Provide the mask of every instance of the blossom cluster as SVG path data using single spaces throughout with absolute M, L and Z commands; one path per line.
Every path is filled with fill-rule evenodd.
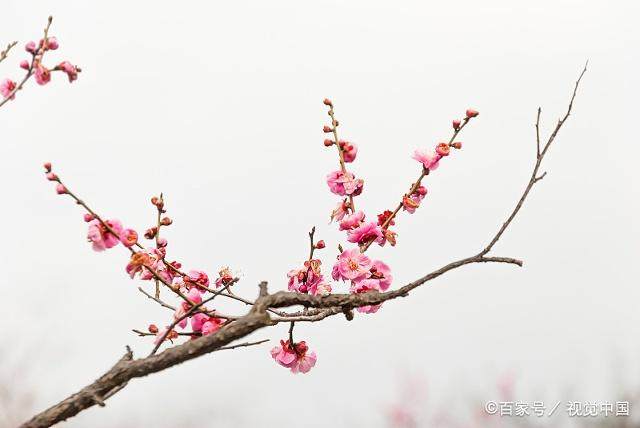
M 179 261 L 167 261 L 167 251 L 168 241 L 160 236 L 161 228 L 171 225 L 173 221 L 165 215 L 164 202 L 162 198 L 154 197 L 150 200 L 158 212 L 158 221 L 156 225 L 146 230 L 143 236 L 156 244 L 146 249 L 139 241 L 139 235 L 136 230 L 124 227 L 119 219 L 103 219 L 94 213 L 63 184 L 57 174 L 53 172 L 51 163 L 46 162 L 44 166 L 47 180 L 56 182 L 56 192 L 61 195 L 68 194 L 87 210 L 83 218 L 88 223 L 87 238 L 94 251 L 101 252 L 121 244 L 131 252 L 131 256 L 125 268 L 128 275 L 133 279 L 137 277 L 144 281 L 154 281 L 164 284 L 183 299 L 173 313 L 174 325 L 159 329 L 154 323 L 149 326 L 148 331 L 155 336 L 156 346 L 165 340 L 177 338 L 179 334 L 175 331 L 174 327 L 185 329 L 189 323 L 191 327 L 189 335 L 194 338 L 215 333 L 226 320 L 215 316 L 215 312 L 203 307 L 196 311 L 192 310 L 203 303 L 205 293 L 211 292 L 209 276 L 202 270 L 191 270 L 185 273 L 180 270 L 182 266 Z M 221 269 L 215 283 L 215 288 L 228 287 L 236 280 L 227 267 Z
M 383 260 L 374 260 L 365 254 L 372 244 L 396 246 L 397 235 L 392 229 L 401 210 L 414 214 L 428 193 L 421 181 L 431 172 L 437 169 L 444 158 L 450 156 L 452 149 L 461 149 L 462 143 L 455 141 L 459 131 L 479 112 L 467 110 L 464 120 L 453 120 L 454 133 L 448 143 L 437 143 L 434 149 L 416 149 L 412 157 L 421 164 L 420 175 L 393 210 L 385 210 L 375 216 L 368 217 L 363 210 L 356 210 L 355 198 L 363 194 L 364 181 L 346 168 L 357 159 L 358 149 L 356 144 L 338 138 L 337 129 L 340 123 L 335 119 L 333 103 L 329 100 L 324 100 L 332 124 L 324 126 L 323 131 L 333 136 L 324 140 L 325 147 L 337 147 L 339 169 L 329 173 L 325 178 L 330 191 L 341 198 L 331 215 L 331 222 L 336 222 L 338 229 L 346 234 L 346 250 L 340 243 L 329 280 L 322 272 L 322 261 L 314 255 L 327 246 L 323 240 L 315 241 L 315 226 L 309 234 L 310 251 L 301 267 L 290 270 L 287 274 L 288 291 L 322 297 L 331 294 L 334 287 L 330 280 L 346 283 L 351 294 L 370 293 L 384 293 L 392 286 L 393 278 L 390 267 Z M 167 340 L 173 340 L 182 335 L 192 339 L 212 334 L 236 319 L 204 306 L 220 294 L 247 304 L 255 303 L 235 295 L 230 288 L 237 280 L 228 267 L 222 268 L 212 286 L 208 273 L 201 270 L 183 271 L 181 262 L 168 259 L 167 251 L 169 244 L 162 234 L 163 229 L 174 223 L 166 214 L 163 194 L 151 198 L 158 220 L 141 235 L 135 229 L 126 227 L 117 219 L 103 219 L 73 194 L 53 171 L 50 162 L 44 166 L 47 179 L 56 183 L 56 192 L 61 195 L 68 195 L 87 211 L 83 218 L 88 225 L 87 238 L 94 251 L 101 252 L 121 245 L 131 253 L 125 269 L 130 278 L 155 283 L 155 296 L 140 289 L 148 297 L 173 311 L 172 322 L 162 328 L 150 323 L 146 332 L 133 330 L 144 336 L 155 336 L 155 347 L 153 353 Z M 293 330 L 297 315 L 277 312 L 280 321 L 290 322 L 289 337 L 271 350 L 271 355 L 277 363 L 295 373 L 306 373 L 315 366 L 317 359 L 316 352 L 310 351 L 306 341 L 294 341 Z M 43 78 L 37 70 L 44 52 L 57 48 L 57 40 L 45 37 L 38 47 L 34 44 L 27 49 L 34 54 L 33 64 L 27 64 L 30 70 L 34 69 L 39 83 Z M 161 284 L 182 300 L 174 307 L 159 299 Z M 382 304 L 356 307 L 359 312 L 370 314 L 377 312 Z M 149 246 L 142 245 L 141 238 L 151 241 Z M 306 308 L 302 318 L 309 320 Z
M 56 65 L 52 66 L 47 66 L 43 63 L 45 56 L 48 52 L 57 50 L 60 46 L 56 37 L 47 35 L 49 27 L 46 28 L 44 38 L 40 39 L 38 43 L 34 41 L 29 41 L 24 48 L 30 57 L 21 61 L 19 67 L 26 71 L 25 75 L 20 83 L 10 78 L 5 78 L 0 81 L 0 93 L 5 99 L 14 100 L 17 92 L 28 79 L 33 76 L 38 85 L 44 86 L 50 82 L 54 72 L 60 72 L 65 73 L 70 83 L 77 79 L 81 69 L 67 60 L 60 62 Z M 49 24 L 52 22 L 50 18 Z

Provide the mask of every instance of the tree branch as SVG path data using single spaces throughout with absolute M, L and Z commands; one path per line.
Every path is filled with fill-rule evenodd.
M 244 301 L 252 307 L 247 314 L 223 325 L 216 333 L 200 337 L 141 359 L 134 360 L 131 350 L 127 348 L 126 354 L 109 370 L 94 382 L 59 403 L 40 413 L 22 425 L 23 428 L 48 427 L 71 417 L 84 410 L 97 404 L 103 407 L 106 399 L 125 387 L 130 380 L 161 371 L 170 367 L 215 351 L 259 344 L 265 341 L 228 345 L 234 341 L 240 339 L 262 328 L 282 322 L 305 321 L 314 322 L 343 312 L 348 319 L 353 318 L 352 309 L 362 306 L 376 305 L 400 297 L 406 297 L 414 289 L 450 271 L 469 264 L 482 263 L 504 263 L 522 266 L 522 261 L 514 258 L 487 256 L 512 222 L 522 207 L 531 189 L 546 174 L 538 175 L 541 163 L 548 150 L 571 111 L 579 84 L 586 71 L 586 64 L 577 81 L 566 113 L 559 121 L 543 148 L 540 147 L 539 127 L 540 109 L 536 121 L 536 160 L 531 177 L 514 209 L 486 247 L 475 255 L 452 262 L 398 289 L 381 293 L 376 291 L 356 294 L 332 294 L 325 296 L 316 296 L 300 293 L 280 291 L 273 294 L 268 293 L 266 281 L 261 283 L 259 296 L 254 302 Z M 274 309 L 298 305 L 313 309 L 295 314 L 288 314 L 284 317 Z M 278 313 L 278 318 L 272 318 L 268 313 Z M 146 296 L 155 300 L 152 296 Z

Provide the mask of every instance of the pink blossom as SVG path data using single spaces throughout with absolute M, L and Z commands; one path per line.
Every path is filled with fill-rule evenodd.
M 187 297 L 192 304 L 197 305 L 201 303 L 202 301 L 202 296 L 200 292 L 195 288 L 191 288 L 187 293 L 186 297 Z M 188 303 L 186 302 L 182 302 L 183 305 L 187 305 L 188 308 Z
M 363 293 L 371 291 L 381 291 L 379 285 L 379 281 L 374 279 L 363 279 L 352 284 L 351 289 L 351 293 Z M 376 305 L 368 305 L 362 306 L 357 308 L 358 312 L 365 313 L 373 313 L 377 312 L 380 308 L 382 304 Z
M 313 295 L 325 296 L 330 294 L 332 290 L 332 286 L 328 284 L 321 281 L 316 282 L 318 283 L 313 284 L 310 288 L 310 294 Z
M 148 265 L 152 262 L 148 253 L 143 251 L 132 254 L 132 255 L 130 260 L 126 267 L 126 271 L 129 275 L 132 280 L 136 274 L 140 273 L 145 265 Z
M 340 222 L 339 226 L 339 230 L 343 231 L 346 230 L 350 230 L 356 228 L 361 224 L 365 217 L 365 215 L 362 211 L 358 211 L 346 217 Z
M 332 193 L 342 196 L 349 195 L 359 195 L 362 191 L 364 183 L 362 179 L 356 179 L 353 173 L 349 172 L 344 172 L 337 170 L 339 171 L 334 171 L 327 175 L 327 183 Z
M 216 287 L 220 287 L 224 285 L 230 284 L 234 279 L 234 277 L 229 267 L 223 267 L 219 272 L 219 276 L 216 280 L 215 283 Z
M 450 153 L 450 146 L 446 143 L 439 143 L 436 147 L 436 151 L 438 155 L 444 157 L 444 156 L 448 156 Z
M 420 206 L 421 201 L 424 199 L 424 195 L 417 193 L 411 194 L 413 195 L 403 197 L 403 209 L 412 214 L 414 213 L 416 209 Z
M 344 141 L 340 141 L 339 144 L 342 150 L 343 158 L 344 162 L 346 163 L 350 163 L 354 161 L 356 157 L 357 153 L 357 147 L 355 144 Z
M 321 261 L 316 259 L 305 262 L 303 269 L 296 270 L 296 269 L 289 271 L 287 275 L 288 279 L 288 290 L 302 293 L 310 293 L 315 294 L 315 290 L 317 291 L 318 287 L 324 282 L 324 278 L 320 270 Z
M 363 224 L 354 229 L 348 231 L 348 241 L 353 243 L 364 244 L 371 242 L 375 242 L 381 245 L 385 242 L 383 233 L 381 228 L 374 221 L 369 223 Z
M 49 70 L 40 63 L 36 64 L 35 77 L 36 82 L 40 85 L 45 85 L 50 82 L 51 78 L 51 74 Z
M 282 366 L 290 369 L 292 373 L 307 373 L 311 368 L 315 366 L 317 359 L 315 352 L 308 352 L 308 347 L 304 341 L 299 342 L 291 345 L 289 340 L 285 341 L 281 339 L 280 346 L 274 347 L 270 352 L 275 361 Z
M 423 164 L 424 168 L 426 168 L 430 170 L 434 170 L 438 167 L 441 156 L 440 156 L 433 150 L 422 149 L 418 149 L 414 151 L 412 158 Z
M 332 273 L 331 275 L 334 280 L 337 281 L 341 279 L 341 277 L 338 263 L 335 263 L 332 269 Z
M 70 83 L 76 80 L 77 80 L 79 69 L 68 61 L 64 61 L 57 66 L 56 69 L 61 70 L 67 74 Z
M 205 336 L 216 332 L 220 328 L 224 321 L 223 319 L 212 317 L 209 318 L 209 319 L 202 324 L 202 327 L 201 332 L 203 336 Z
M 368 314 L 375 313 L 381 308 L 382 304 L 377 304 L 379 305 L 368 305 L 362 306 L 357 308 L 357 311 L 361 313 L 366 313 Z
M 120 240 L 124 246 L 128 248 L 136 244 L 138 240 L 138 235 L 136 231 L 132 229 L 126 228 L 128 229 L 123 229 L 120 233 Z
M 345 201 L 341 201 L 343 202 L 338 203 L 337 207 L 332 211 L 331 217 L 331 221 L 335 220 L 339 221 L 343 219 L 347 213 L 348 211 L 348 206 Z
M 391 271 L 388 265 L 381 261 L 375 260 L 372 264 L 370 271 L 371 272 L 370 279 L 378 282 L 378 289 L 383 292 L 387 290 L 390 286 L 392 282 L 393 278 Z
M 106 220 L 105 222 L 112 230 L 116 234 L 115 236 L 97 219 L 90 221 L 87 236 L 89 242 L 92 242 L 92 247 L 94 251 L 103 251 L 106 249 L 111 248 L 117 245 L 119 241 L 119 236 L 122 231 L 122 223 L 118 220 Z
M 5 98 L 15 99 L 15 95 L 13 92 L 15 89 L 17 85 L 15 81 L 8 79 L 4 79 L 0 84 L 0 94 Z
M 209 317 L 205 314 L 201 313 L 197 313 L 191 317 L 191 326 L 193 331 L 196 332 L 200 332 L 202 329 L 203 324 L 209 320 Z
M 26 60 L 22 60 L 19 65 L 20 65 L 21 68 L 25 70 L 28 70 L 30 66 L 30 63 Z
M 148 280 L 155 279 L 154 275 L 148 268 L 152 269 L 162 280 L 169 284 L 173 283 L 175 276 L 175 272 L 166 265 L 162 260 L 164 258 L 165 252 L 163 248 L 153 248 L 135 253 L 126 267 L 126 271 L 132 279 L 140 272 L 140 280 Z
M 353 248 L 355 249 L 346 250 L 339 256 L 336 265 L 332 274 L 336 279 L 351 280 L 367 275 L 372 265 L 371 261 L 368 257 L 361 253 L 359 248 Z
M 56 193 L 59 194 L 65 194 L 68 192 L 65 186 L 61 183 L 59 183 L 56 187 Z
M 186 282 L 196 285 L 197 289 L 204 293 L 204 289 L 210 285 L 208 276 L 205 272 L 197 270 L 190 270 L 187 277 L 185 279 Z

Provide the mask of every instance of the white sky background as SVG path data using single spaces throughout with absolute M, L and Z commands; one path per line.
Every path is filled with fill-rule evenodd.
M 307 257 L 308 231 L 314 224 L 329 247 L 322 253 L 328 275 L 340 233 L 326 222 L 337 198 L 329 193 L 323 176 L 337 166 L 335 151 L 323 148 L 324 96 L 334 100 L 343 138 L 356 142 L 361 150 L 352 170 L 365 179 L 365 193 L 357 200 L 370 216 L 394 205 L 420 171 L 410 154 L 418 146 L 431 146 L 450 135 L 450 122 L 472 106 L 482 113 L 461 135 L 464 146 L 425 181 L 431 193 L 415 215 L 400 214 L 397 248 L 372 248 L 371 255 L 389 262 L 398 287 L 452 260 L 470 255 L 484 246 L 513 207 L 529 176 L 535 153 L 534 127 L 536 108 L 541 105 L 544 135 L 566 109 L 573 83 L 586 59 L 591 61 L 572 115 L 544 163 L 547 176 L 535 189 L 517 220 L 495 249 L 495 255 L 524 258 L 525 266 L 479 265 L 455 270 L 405 299 L 389 302 L 375 315 L 297 326 L 296 335 L 318 353 L 318 364 L 308 376 L 294 376 L 276 365 L 267 352 L 273 344 L 210 355 L 132 383 L 103 408 L 91 408 L 66 425 L 70 427 L 145 426 L 254 426 L 383 426 L 383 407 L 395 398 L 402 378 L 417 373 L 429 380 L 429 403 L 492 390 L 496 377 L 512 369 L 520 381 L 518 399 L 547 401 L 573 387 L 572 400 L 615 400 L 614 391 L 638 385 L 640 321 L 638 310 L 638 202 L 636 117 L 638 113 L 638 3 L 633 1 L 508 1 L 406 2 L 353 1 L 187 2 L 60 2 L 8 0 L 3 3 L 1 41 L 39 38 L 48 13 L 55 16 L 53 31 L 62 47 L 50 57 L 79 63 L 85 71 L 71 87 L 60 75 L 43 89 L 33 83 L 1 111 L 0 177 L 3 190 L 0 300 L 4 309 L 0 331 L 2 353 L 25 355 L 33 373 L 20 381 L 37 387 L 39 409 L 68 396 L 110 367 L 130 343 L 138 357 L 149 352 L 151 342 L 134 336 L 129 329 L 166 322 L 171 315 L 140 294 L 124 272 L 128 254 L 120 248 L 100 254 L 90 250 L 80 208 L 56 194 L 41 172 L 42 161 L 50 160 L 68 185 L 106 217 L 116 217 L 141 232 L 155 221 L 149 197 L 163 190 L 174 225 L 166 230 L 170 254 L 190 268 L 205 269 L 212 277 L 223 264 L 244 273 L 236 291 L 255 297 L 259 280 L 268 280 L 272 291 L 286 288 L 285 273 Z M 0 77 L 19 77 L 20 47 L 1 66 Z M 286 337 L 286 324 L 256 333 L 253 339 Z

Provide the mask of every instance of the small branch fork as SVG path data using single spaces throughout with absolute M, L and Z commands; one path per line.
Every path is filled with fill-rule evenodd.
M 131 351 L 127 346 L 127 352 L 112 368 L 95 381 L 69 397 L 38 414 L 22 425 L 23 428 L 48 427 L 69 418 L 94 405 L 104 406 L 105 400 L 124 388 L 132 379 L 146 376 L 209 353 L 221 350 L 257 345 L 267 340 L 235 344 L 231 343 L 261 329 L 285 321 L 290 323 L 290 340 L 292 340 L 294 322 L 314 322 L 343 312 L 349 320 L 352 316 L 352 309 L 362 306 L 375 305 L 400 297 L 405 297 L 416 288 L 450 271 L 466 265 L 478 263 L 504 263 L 522 266 L 522 261 L 516 258 L 488 256 L 490 252 L 509 226 L 522 207 L 533 186 L 546 175 L 538 174 L 543 160 L 561 128 L 570 115 L 580 82 L 586 71 L 586 64 L 577 81 L 566 113 L 559 121 L 546 142 L 542 146 L 539 133 L 540 108 L 536 120 L 536 159 L 531 177 L 515 207 L 489 243 L 477 254 L 450 263 L 398 289 L 381 293 L 374 291 L 356 294 L 332 294 L 325 296 L 315 296 L 307 294 L 281 291 L 273 294 L 268 293 L 266 281 L 259 284 L 259 295 L 255 301 L 241 300 L 250 305 L 250 311 L 245 315 L 226 323 L 216 333 L 197 338 L 141 359 L 134 359 Z M 305 311 L 294 313 L 282 313 L 276 309 L 301 305 Z M 151 299 L 157 299 L 143 291 Z M 189 310 L 197 310 L 195 305 Z M 274 318 L 269 313 L 278 314 Z M 159 301 L 164 306 L 172 307 Z

